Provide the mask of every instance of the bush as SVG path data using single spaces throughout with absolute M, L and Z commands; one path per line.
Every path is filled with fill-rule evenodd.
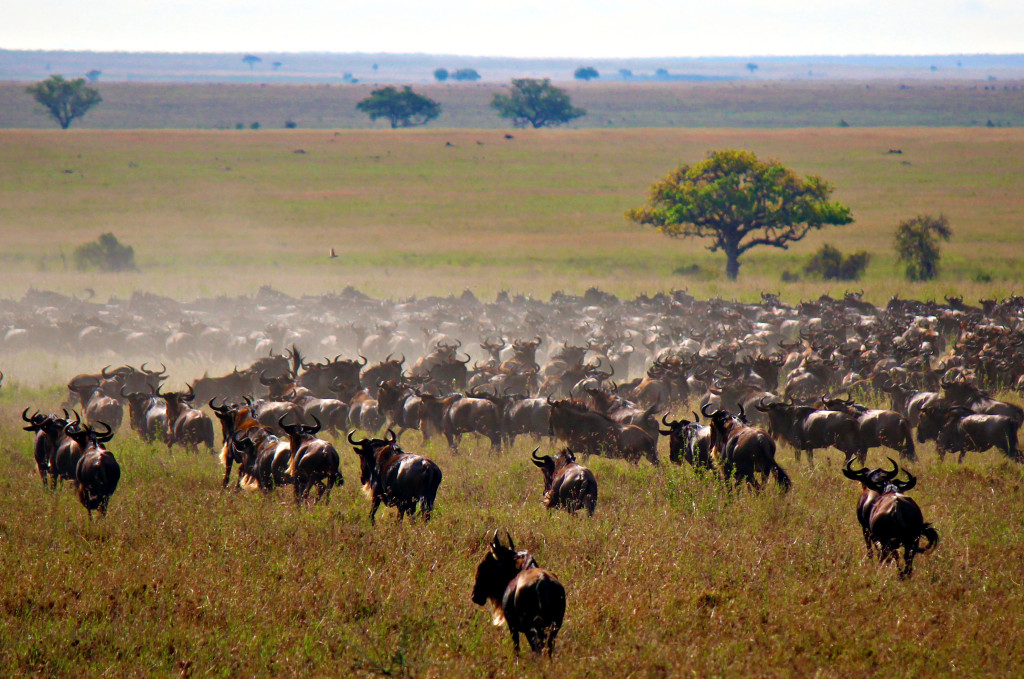
M 73 251 L 73 257 L 76 268 L 81 270 L 96 269 L 103 271 L 116 271 L 135 270 L 134 251 L 132 247 L 120 243 L 112 233 L 107 233 L 100 236 L 97 240 L 80 245 Z
M 838 249 L 831 245 L 825 243 L 819 250 L 815 252 L 810 260 L 804 267 L 804 273 L 810 276 L 820 277 L 827 280 L 857 280 L 862 275 L 870 260 L 870 255 L 864 250 L 845 256 Z
M 297 128 L 298 124 L 294 121 L 292 120 L 286 120 L 283 126 L 287 129 L 293 129 Z

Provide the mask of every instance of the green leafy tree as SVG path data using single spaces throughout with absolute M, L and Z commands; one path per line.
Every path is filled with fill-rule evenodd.
M 941 256 L 939 242 L 951 240 L 952 232 L 947 218 L 941 214 L 937 217 L 926 215 L 920 215 L 899 223 L 896 230 L 894 241 L 898 261 L 905 266 L 905 275 L 908 280 L 915 281 L 930 280 L 938 275 L 938 267 Z
M 60 125 L 61 129 L 67 129 L 74 119 L 84 116 L 87 111 L 102 101 L 98 90 L 87 86 L 84 78 L 68 80 L 59 75 L 52 75 L 48 79 L 27 87 L 26 91 L 34 97 Z
M 251 71 L 253 69 L 255 64 L 260 62 L 263 60 L 259 57 L 254 55 L 245 55 L 241 60 L 248 65 Z
M 849 207 L 828 200 L 832 192 L 831 185 L 816 175 L 802 178 L 775 160 L 762 161 L 752 153 L 742 150 L 722 150 L 709 153 L 706 159 L 694 165 L 683 165 L 671 171 L 665 179 L 652 185 L 648 203 L 625 214 L 634 223 L 652 226 L 669 237 L 710 239 L 709 251 L 722 251 L 726 256 L 726 272 L 729 279 L 735 280 L 738 274 L 740 256 L 752 247 L 767 246 L 787 249 L 790 242 L 802 240 L 810 231 L 829 225 L 843 225 L 853 221 Z
M 592 79 L 596 79 L 600 77 L 599 73 L 594 67 L 578 67 L 574 73 L 574 79 L 588 81 Z
M 450 74 L 448 70 L 444 68 L 436 68 L 433 73 L 434 78 L 439 82 L 444 82 L 448 80 Z
M 858 280 L 870 261 L 870 254 L 863 250 L 844 256 L 841 251 L 829 244 L 825 244 L 815 253 L 804 267 L 804 272 L 811 276 L 816 276 L 828 280 Z
M 749 70 L 752 75 L 756 71 L 757 71 L 759 67 L 756 63 L 752 62 L 748 62 L 745 67 Z
M 98 69 L 92 69 L 86 73 L 86 77 L 90 83 L 94 83 L 98 82 L 103 72 Z
M 501 117 L 511 119 L 516 127 L 524 127 L 528 124 L 534 128 L 550 127 L 565 124 L 586 115 L 586 111 L 572 106 L 570 98 L 563 90 L 552 85 L 549 79 L 524 79 L 512 79 L 512 84 L 508 94 L 495 94 L 490 106 L 496 110 Z
M 457 81 L 477 81 L 481 79 L 480 74 L 475 69 L 469 68 L 461 68 L 451 74 L 451 78 Z
M 401 90 L 389 86 L 372 91 L 370 96 L 357 103 L 356 108 L 369 116 L 372 121 L 382 118 L 387 118 L 393 128 L 423 125 L 438 117 L 441 111 L 441 105 L 428 97 L 413 92 L 410 86 L 406 86 Z

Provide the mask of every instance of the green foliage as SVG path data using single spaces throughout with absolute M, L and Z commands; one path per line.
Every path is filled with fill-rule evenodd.
M 263 60 L 259 57 L 254 55 L 245 55 L 241 60 L 248 65 L 251 71 L 253 69 L 255 64 L 260 62 Z
M 624 80 L 628 80 L 632 78 L 633 74 L 632 70 L 623 68 L 625 69 L 619 69 L 619 76 Z
M 298 127 L 298 123 L 295 121 L 290 119 L 285 121 L 284 126 L 287 129 L 294 129 Z
M 80 245 L 73 251 L 73 258 L 76 268 L 80 270 L 95 269 L 103 271 L 116 271 L 135 270 L 134 251 L 132 247 L 120 243 L 113 233 L 107 233 L 100 236 L 97 240 Z
M 372 91 L 370 96 L 357 103 L 356 108 L 369 116 L 372 121 L 382 118 L 388 119 L 392 128 L 417 126 L 425 124 L 438 117 L 441 111 L 441 105 L 428 97 L 413 92 L 410 86 L 406 86 L 400 91 L 391 86 Z
M 434 78 L 439 82 L 443 82 L 447 81 L 449 77 L 449 73 L 447 69 L 443 68 L 436 68 L 433 73 Z
M 259 122 L 254 122 L 250 124 L 250 129 L 255 130 L 256 130 L 260 129 L 261 125 Z
M 525 79 L 513 79 L 509 94 L 495 94 L 490 106 L 497 111 L 500 117 L 511 119 L 516 127 L 523 127 L 527 125 L 538 128 L 562 125 L 586 115 L 586 111 L 572 106 L 569 96 L 561 89 L 552 85 L 549 79 Z
M 473 68 L 460 68 L 450 75 L 451 78 L 457 81 L 469 81 L 471 82 L 480 80 L 481 78 L 480 74 Z
M 86 73 L 86 77 L 90 83 L 94 83 L 98 82 L 103 72 L 98 69 L 92 69 Z
M 752 75 L 759 68 L 758 64 L 757 64 L 753 62 L 748 62 L 745 67 L 749 70 Z
M 574 79 L 588 81 L 592 79 L 596 79 L 600 77 L 599 73 L 594 67 L 578 67 L 574 73 Z
M 894 244 L 897 255 L 897 261 L 905 266 L 905 276 L 908 280 L 917 281 L 931 280 L 938 275 L 938 267 L 941 256 L 939 241 L 949 241 L 952 234 L 947 217 L 941 214 L 937 217 L 922 215 L 900 222 L 897 227 L 894 239 Z
M 651 186 L 648 205 L 626 212 L 627 218 L 636 223 L 652 226 L 670 237 L 711 239 L 710 252 L 723 251 L 727 258 L 726 275 L 734 281 L 738 274 L 740 254 L 761 245 L 787 249 L 789 243 L 801 240 L 811 231 L 830 225 L 842 225 L 852 222 L 850 208 L 828 199 L 832 192 L 831 184 L 812 174 L 803 179 L 775 160 L 761 161 L 751 152 L 731 149 L 711 152 L 705 160 L 692 166 L 683 165 L 670 172 L 665 179 Z
M 841 251 L 829 244 L 825 244 L 817 251 L 813 255 L 810 260 L 804 267 L 805 274 L 829 280 L 858 280 L 863 273 L 871 259 L 870 255 L 867 251 L 863 250 L 844 256 Z
M 67 129 L 73 120 L 82 116 L 95 105 L 102 101 L 98 90 L 87 86 L 84 78 L 68 80 L 59 75 L 52 75 L 48 79 L 27 87 L 26 92 L 32 95 L 58 123 L 62 129 Z

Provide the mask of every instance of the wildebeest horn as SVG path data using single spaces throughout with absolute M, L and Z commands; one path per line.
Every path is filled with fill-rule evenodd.
M 895 461 L 891 457 L 887 457 L 894 469 L 890 472 L 883 472 L 885 481 L 890 481 L 898 475 L 900 471 L 899 467 Z
M 737 405 L 739 409 L 739 416 L 741 420 L 745 420 L 746 419 L 745 414 L 744 407 L 742 403 L 743 402 L 737 402 Z
M 538 456 L 539 447 L 532 452 L 531 457 L 534 464 L 539 467 L 543 467 L 546 466 L 547 462 L 552 459 L 548 456 Z
M 554 402 L 553 402 L 550 395 L 549 394 L 546 398 L 547 402 L 549 406 L 552 406 L 556 403 Z
M 386 358 L 385 357 L 384 363 L 389 363 L 393 354 L 394 353 L 389 353 Z
M 770 407 L 765 405 L 764 402 L 767 396 L 763 396 L 755 405 L 756 409 L 761 412 L 770 412 Z
M 509 545 L 509 549 L 514 552 L 515 551 L 515 547 L 514 542 L 509 532 L 507 531 L 506 530 L 506 534 L 508 541 Z
M 403 351 L 402 357 L 398 362 L 400 366 L 403 365 L 406 359 L 406 358 Z
M 22 414 L 22 419 L 27 422 L 31 423 L 34 421 L 26 416 L 30 408 L 26 407 Z
M 112 376 L 107 373 L 107 370 L 112 366 L 108 365 L 101 370 L 101 374 L 104 378 L 108 378 L 108 379 Z
M 265 386 L 269 386 L 273 385 L 276 379 L 272 378 L 266 378 L 266 371 L 264 370 L 259 374 L 258 380 L 261 384 Z
M 394 444 L 396 440 L 396 436 L 393 430 L 390 427 L 385 434 L 385 438 L 389 443 Z
M 916 486 L 916 477 L 904 468 L 903 472 L 907 475 L 907 481 L 899 481 L 898 479 L 894 479 L 891 481 L 892 485 L 896 487 L 899 492 L 905 492 L 910 490 Z
M 858 470 L 853 469 L 852 466 L 855 457 L 851 456 L 844 465 L 843 472 L 844 476 L 852 480 L 863 481 L 867 471 L 865 467 Z
M 711 417 L 712 414 L 707 412 L 706 409 L 707 408 L 712 404 L 709 403 L 705 403 L 707 404 L 702 405 L 700 409 L 700 413 L 706 417 Z
M 97 426 L 101 425 L 107 430 L 102 435 L 95 432 L 95 426 L 92 430 L 98 442 L 102 443 L 109 442 L 114 436 L 112 428 L 107 423 L 100 421 L 96 421 Z
M 307 426 L 306 430 L 311 434 L 316 434 L 322 429 L 322 425 L 315 415 L 311 415 L 312 418 L 316 426 Z
M 215 403 L 217 396 L 211 398 L 208 404 L 213 411 L 220 413 L 226 413 L 230 408 L 226 405 L 218 407 Z
M 491 547 L 492 552 L 496 551 L 496 550 L 502 546 L 500 542 L 499 534 L 497 529 L 495 529 L 493 535 Z
M 288 415 L 287 413 L 280 417 L 278 423 L 282 430 L 290 433 L 290 430 L 294 428 L 294 425 L 287 425 L 283 422 Z
M 192 384 L 186 382 L 186 386 L 188 389 L 188 393 L 187 397 L 182 399 L 190 402 L 195 400 L 195 396 L 194 390 Z
M 365 438 L 361 440 L 354 440 L 352 437 L 355 431 L 354 429 L 348 431 L 347 435 L 347 439 L 349 443 L 355 446 L 360 446 L 365 444 L 370 440 Z
M 362 359 L 362 361 L 361 366 L 364 367 L 368 364 L 368 359 L 360 354 L 357 355 Z

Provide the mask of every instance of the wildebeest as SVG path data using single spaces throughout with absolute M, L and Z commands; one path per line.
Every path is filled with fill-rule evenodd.
M 503 410 L 501 399 L 484 394 L 477 393 L 468 395 L 454 395 L 445 399 L 441 428 L 451 450 L 457 451 L 464 433 L 477 433 L 489 439 L 492 450 L 500 450 L 503 442 Z
M 573 400 L 552 401 L 549 397 L 546 401 L 550 407 L 549 423 L 551 436 L 586 454 L 605 455 L 612 458 L 622 458 L 637 465 L 644 456 L 654 465 L 658 464 L 656 440 L 637 425 L 624 425 L 613 421 L 606 415 L 590 410 L 583 403 Z
M 291 454 L 291 450 L 287 441 L 282 441 L 252 417 L 251 407 L 247 405 L 236 407 L 218 406 L 212 398 L 209 404 L 222 424 L 223 444 L 220 458 L 225 470 L 222 486 L 226 488 L 229 483 L 233 464 L 238 463 L 240 468 L 236 488 L 244 485 L 248 488 L 255 487 L 268 492 L 276 486 L 289 480 L 286 476 Z
M 791 403 L 765 403 L 763 398 L 756 406 L 759 411 L 767 413 L 770 433 L 775 440 L 783 440 L 793 447 L 798 462 L 802 451 L 807 453 L 808 461 L 813 467 L 813 450 L 830 446 L 836 448 L 845 454 L 847 459 L 856 456 L 863 460 L 867 449 L 861 444 L 859 424 L 854 417 L 844 412 L 829 410 L 819 410 L 811 406 L 799 405 Z
M 916 461 L 916 454 L 911 427 L 907 419 L 897 411 L 884 409 L 869 409 L 862 405 L 856 403 L 851 399 L 828 399 L 823 397 L 822 401 L 828 409 L 845 412 L 857 420 L 860 436 L 860 444 L 864 450 L 883 446 L 898 451 L 903 458 L 910 461 Z
M 508 546 L 502 545 L 496 530 L 489 550 L 478 566 L 472 597 L 474 603 L 482 606 L 490 602 L 493 607 L 493 622 L 496 626 L 507 625 L 512 638 L 515 654 L 520 654 L 519 634 L 525 634 L 532 651 L 540 654 L 546 647 L 549 657 L 553 654 L 555 639 L 563 623 L 566 604 L 565 589 L 551 572 L 540 567 L 528 551 L 517 552 L 511 536 L 507 534 Z
M 22 412 L 22 419 L 29 424 L 23 430 L 34 433 L 34 457 L 44 488 L 48 486 L 48 478 L 51 473 L 50 467 L 60 441 L 64 436 L 64 429 L 67 423 L 67 410 L 63 419 L 52 414 L 46 415 L 37 412 L 28 417 L 28 407 Z
M 73 381 L 68 384 L 68 389 L 77 395 L 83 406 L 83 413 L 87 423 L 94 424 L 101 421 L 115 430 L 119 428 L 123 418 L 123 408 L 120 402 L 103 391 L 99 380 L 92 381 L 86 380 L 81 380 L 77 382 Z
M 191 406 L 195 396 L 194 390 L 190 384 L 187 392 L 173 392 L 161 393 L 158 389 L 157 394 L 166 402 L 166 420 L 167 426 L 165 439 L 169 448 L 176 444 L 182 445 L 189 450 L 198 450 L 200 445 L 205 445 L 208 450 L 212 452 L 215 444 L 213 423 L 205 413 Z
M 282 419 L 279 424 L 284 431 L 289 435 L 291 455 L 288 471 L 294 486 L 296 504 L 307 500 L 311 489 L 315 486 L 318 490 L 317 501 L 323 499 L 325 503 L 329 502 L 331 488 L 344 483 L 339 467 L 340 460 L 337 452 L 332 444 L 314 436 L 321 430 L 321 423 L 314 417 L 315 426 L 286 424 Z
M 121 396 L 126 399 L 129 405 L 129 422 L 132 428 L 146 441 L 153 441 L 158 436 L 164 437 L 168 429 L 167 421 L 167 405 L 163 398 L 157 396 L 155 391 L 151 393 L 135 392 L 128 392 L 122 389 Z
M 920 508 L 913 499 L 904 494 L 916 485 L 916 478 L 906 471 L 907 481 L 897 480 L 900 470 L 896 462 L 889 458 L 893 468 L 890 472 L 880 468 L 872 470 L 852 468 L 852 459 L 848 460 L 843 470 L 845 476 L 862 484 L 862 491 L 857 508 L 857 516 L 861 526 L 869 556 L 873 558 L 875 545 L 879 551 L 879 558 L 882 563 L 898 559 L 898 551 L 901 546 L 904 551 L 904 567 L 900 572 L 900 578 L 911 576 L 915 554 L 931 552 L 938 544 L 938 532 L 929 524 L 924 522 Z M 923 549 L 919 546 L 920 537 L 924 537 L 929 541 Z
M 78 488 L 78 496 L 81 503 L 87 510 L 91 519 L 93 510 L 98 510 L 105 516 L 110 498 L 117 488 L 122 473 L 114 455 L 102 445 L 114 438 L 112 429 L 100 422 L 108 430 L 101 434 L 88 425 L 83 427 L 75 423 L 67 424 L 66 433 L 82 448 L 82 453 L 76 465 L 75 478 Z
M 369 494 L 372 504 L 370 515 L 371 524 L 375 524 L 375 515 L 381 503 L 398 509 L 398 520 L 402 520 L 406 513 L 413 515 L 418 504 L 420 514 L 425 522 L 429 520 L 443 473 L 434 462 L 423 456 L 405 452 L 397 446 L 394 432 L 388 429 L 385 439 L 370 439 L 354 440 L 352 430 L 346 435 L 360 461 L 361 481 L 365 492 Z
M 696 469 L 711 469 L 713 465 L 711 454 L 711 427 L 700 423 L 698 414 L 693 413 L 695 418 L 692 422 L 684 419 L 676 421 L 667 421 L 667 415 L 662 417 L 662 424 L 669 428 L 665 430 L 659 429 L 659 433 L 669 437 L 670 461 L 676 464 L 681 464 L 684 460 Z
M 542 470 L 545 485 L 543 499 L 543 503 L 548 509 L 563 508 L 573 515 L 577 510 L 585 508 L 590 516 L 594 515 L 598 494 L 598 488 L 596 478 L 590 469 L 577 463 L 575 455 L 569 448 L 565 448 L 553 457 L 547 455 L 537 456 L 539 448 L 534 450 L 531 456 L 533 463 Z
M 756 489 L 762 488 L 769 475 L 773 476 L 777 485 L 785 492 L 791 488 L 791 480 L 775 459 L 776 446 L 772 438 L 766 431 L 745 424 L 742 419 L 720 408 L 709 414 L 704 406 L 701 413 L 711 420 L 711 432 L 712 454 L 717 456 L 721 472 L 726 479 L 735 479 L 736 482 L 745 481 Z M 760 474 L 764 481 L 759 481 L 755 474 Z
M 980 452 L 996 447 L 1008 457 L 1017 462 L 1023 461 L 1017 447 L 1017 439 L 1019 424 L 1013 418 L 1002 415 L 978 414 L 966 407 L 960 406 L 947 407 L 939 406 L 927 406 L 921 410 L 921 418 L 917 435 L 920 442 L 935 439 L 940 461 L 947 452 L 959 453 L 958 461 L 962 463 L 967 452 Z

